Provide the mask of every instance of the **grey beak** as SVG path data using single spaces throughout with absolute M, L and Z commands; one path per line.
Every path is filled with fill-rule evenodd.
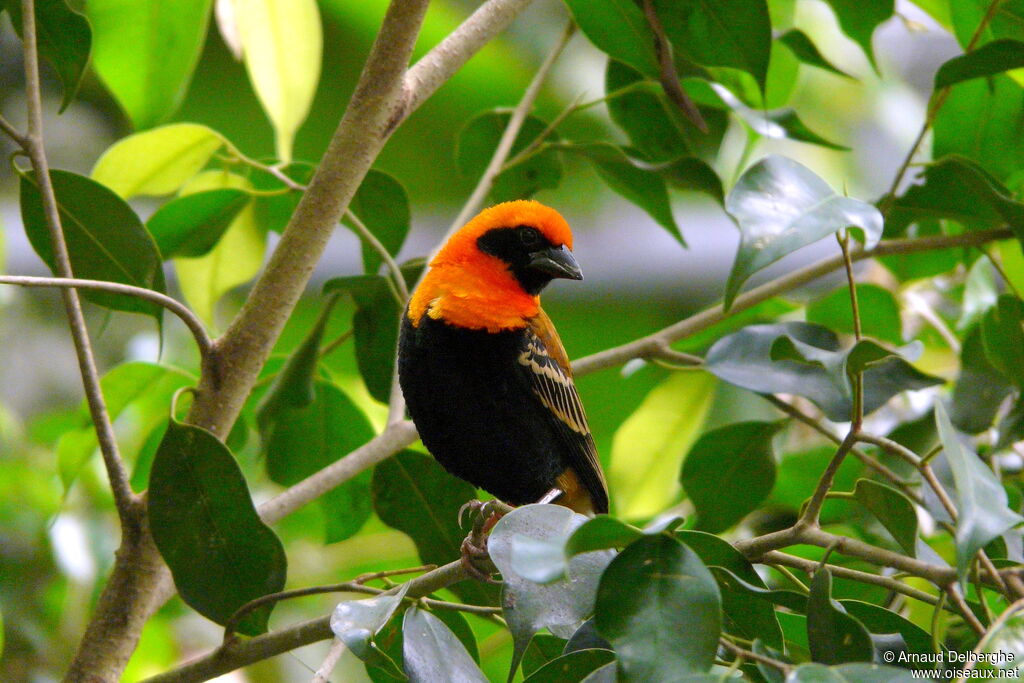
M 558 248 L 552 247 L 532 254 L 529 264 L 529 268 L 545 273 L 555 278 L 564 278 L 576 280 L 583 280 L 583 275 L 581 269 L 570 251 L 564 245 Z

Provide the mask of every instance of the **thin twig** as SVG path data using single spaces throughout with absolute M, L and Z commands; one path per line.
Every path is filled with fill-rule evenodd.
M 345 215 L 352 223 L 358 233 L 380 257 L 387 266 L 398 292 L 399 298 L 398 303 L 400 309 L 404 308 L 409 298 L 409 291 L 403 275 L 399 266 L 387 249 L 358 216 L 350 209 L 346 209 Z
M 739 647 L 728 640 L 724 638 L 720 638 L 719 642 L 721 646 L 728 650 L 737 657 L 760 663 L 765 664 L 786 673 L 792 670 L 793 666 L 779 660 L 763 655 L 758 654 L 752 651 Z
M 547 126 L 529 143 L 519 152 L 506 161 L 501 170 L 504 171 L 517 165 L 528 159 L 558 127 L 562 123 L 571 115 L 575 112 L 579 110 L 582 98 L 582 94 L 555 116 Z
M 851 426 L 851 430 L 839 445 L 835 454 L 822 474 L 812 496 L 800 518 L 800 523 L 814 526 L 818 524 L 820 513 L 828 492 L 834 481 L 835 475 L 845 458 L 856 442 L 856 435 L 855 428 Z
M 7 119 L 0 115 L 0 130 L 10 137 L 15 143 L 27 152 L 29 144 L 28 138 L 17 130 Z
M 665 33 L 652 0 L 643 0 L 642 5 L 645 17 L 650 28 L 655 37 L 654 44 L 659 66 L 659 79 L 666 96 L 686 117 L 692 123 L 705 134 L 709 132 L 708 126 L 695 103 L 680 86 L 679 79 L 674 60 L 672 45 Z
M 335 667 L 346 649 L 345 643 L 339 639 L 335 638 L 328 652 L 320 666 L 315 673 L 310 683 L 328 683 Z
M 945 591 L 951 601 L 965 621 L 979 636 L 985 634 L 985 627 L 973 612 L 959 591 L 955 581 L 945 585 Z

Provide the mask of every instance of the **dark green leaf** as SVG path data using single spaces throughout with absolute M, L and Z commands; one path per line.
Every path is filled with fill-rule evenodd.
M 384 523 L 407 534 L 415 542 L 419 556 L 424 563 L 443 565 L 459 557 L 465 532 L 459 528 L 457 517 L 463 504 L 475 498 L 475 488 L 447 473 L 432 457 L 410 451 L 404 451 L 376 465 L 373 473 L 372 486 L 374 509 Z M 461 582 L 451 587 L 464 600 L 477 604 L 493 605 L 498 603 L 497 592 L 493 587 L 477 582 Z
M 766 87 L 771 44 L 771 28 L 766 0 L 735 0 L 731 2 L 708 2 L 704 0 L 654 0 L 654 7 L 667 36 L 680 57 L 702 66 L 720 66 L 737 68 L 752 75 L 763 93 Z
M 238 214 L 250 201 L 250 194 L 240 189 L 216 189 L 178 197 L 165 204 L 150 217 L 146 226 L 160 250 L 161 256 L 165 259 L 180 257 L 201 257 L 211 250 Z
M 829 664 L 872 660 L 873 650 L 871 638 L 862 624 L 845 612 L 831 597 L 831 574 L 827 568 L 821 568 L 815 573 L 811 586 L 811 591 L 807 604 L 807 628 L 809 645 L 812 658 L 817 662 Z
M 1024 42 L 1008 39 L 1001 39 L 986 44 L 970 53 L 951 59 L 942 65 L 935 74 L 935 90 L 968 80 L 987 76 L 1018 68 L 1024 67 Z
M 346 600 L 339 603 L 335 608 L 330 619 L 331 629 L 352 653 L 366 662 L 373 645 L 372 638 L 388 623 L 402 602 L 410 584 L 403 584 L 397 593 L 378 595 L 374 597 L 358 600 Z
M 563 655 L 548 663 L 525 679 L 523 683 L 578 683 L 586 678 L 593 672 L 615 659 L 614 653 L 605 649 L 585 649 Z
M 738 522 L 751 511 L 771 492 L 775 479 L 775 462 L 771 447 L 772 438 L 782 425 L 782 422 L 740 422 L 716 429 L 702 435 L 686 456 L 680 477 L 680 482 L 697 509 L 696 528 L 712 533 L 724 531 Z M 727 490 L 720 487 L 723 481 L 730 482 Z
M 871 63 L 877 68 L 872 47 L 872 37 L 876 27 L 893 15 L 895 7 L 895 0 L 826 0 L 833 10 L 844 33 L 860 45 Z
M 1021 324 L 1024 319 L 1024 302 L 1010 294 L 1003 294 L 998 299 L 996 304 L 984 315 L 981 326 L 982 338 L 986 356 L 992 366 L 1019 387 L 1024 387 L 1024 329 Z
M 389 174 L 371 168 L 364 178 L 350 204 L 349 208 L 381 243 L 392 256 L 397 255 L 410 229 L 411 212 L 408 196 L 402 184 Z M 376 273 L 384 260 L 365 240 L 362 245 L 363 262 L 366 273 L 371 274 Z M 346 216 L 342 221 L 349 225 L 350 219 Z
M 275 411 L 272 419 L 261 424 L 268 474 L 274 482 L 287 486 L 292 485 L 335 462 L 373 438 L 374 430 L 361 410 L 337 386 L 319 380 L 315 386 L 315 401 L 300 408 L 281 406 Z M 325 542 L 332 543 L 356 534 L 371 515 L 370 484 L 371 474 L 366 471 L 327 492 L 319 500 L 325 516 L 326 527 Z
M 403 650 L 405 669 L 411 683 L 435 683 L 439 681 L 458 681 L 468 683 L 489 683 L 486 678 L 458 639 L 442 621 L 432 614 L 412 606 L 406 612 L 403 623 Z
M 988 309 L 996 303 L 999 294 L 996 282 L 996 272 L 992 261 L 988 258 L 979 258 L 970 266 L 964 285 L 961 314 L 955 327 L 959 332 L 973 327 Z
M 903 344 L 902 326 L 899 307 L 890 291 L 877 285 L 868 283 L 856 285 L 857 300 L 861 313 L 862 334 L 897 345 Z M 853 322 L 852 307 L 849 288 L 844 286 L 836 289 L 827 296 L 807 305 L 806 322 L 818 324 L 843 334 L 853 334 L 855 330 Z
M 213 621 L 223 625 L 239 607 L 254 599 L 284 589 L 287 562 L 282 544 L 272 530 L 259 519 L 240 469 L 228 449 L 210 432 L 172 420 L 154 459 L 150 478 L 148 504 L 150 530 L 156 545 L 170 569 L 179 593 L 185 602 Z M 266 631 L 271 605 L 252 611 L 237 626 L 240 633 L 255 635 Z
M 440 609 L 433 613 L 451 630 L 466 649 L 468 653 L 475 662 L 479 664 L 480 658 L 479 651 L 474 633 L 471 627 L 461 612 L 453 610 L 448 610 Z
M 805 166 L 785 157 L 772 155 L 758 162 L 745 171 L 726 199 L 726 209 L 737 222 L 741 233 L 740 247 L 726 287 L 724 306 L 729 307 L 745 281 L 753 274 L 797 249 L 848 227 L 857 227 L 867 248 L 873 246 L 882 235 L 882 216 L 876 208 L 861 201 L 837 195 L 825 182 Z
M 163 292 L 165 287 L 160 255 L 152 239 L 131 207 L 109 189 L 87 178 L 67 171 L 51 170 L 50 174 L 73 271 L 76 277 L 122 283 Z M 34 250 L 56 275 L 56 265 L 39 189 L 33 172 L 21 176 L 21 213 L 26 232 Z M 93 303 L 116 310 L 144 313 L 159 318 L 163 309 L 156 304 L 131 296 L 83 289 L 82 295 Z
M 594 45 L 611 57 L 628 65 L 649 77 L 657 77 L 659 71 L 654 45 L 654 37 L 640 7 L 632 0 L 565 0 L 580 29 Z
M 551 661 L 562 655 L 567 642 L 563 639 L 549 634 L 536 634 L 531 640 L 522 658 L 522 668 L 523 676 L 527 677 Z
M 775 325 L 754 325 L 722 338 L 709 351 L 705 359 L 705 368 L 723 380 L 758 393 L 791 393 L 807 397 L 822 409 L 828 418 L 837 422 L 849 420 L 852 408 L 852 388 L 848 374 L 868 359 L 873 360 L 864 370 L 864 410 L 871 413 L 901 391 L 914 390 L 942 383 L 941 379 L 923 374 L 894 352 L 866 339 L 843 351 L 839 349 L 838 341 L 830 331 L 820 326 L 803 323 L 783 323 Z
M 92 31 L 89 23 L 83 15 L 69 7 L 65 0 L 36 0 L 35 7 L 37 41 L 39 54 L 52 64 L 61 81 L 64 92 L 59 112 L 63 112 L 77 94 L 82 77 L 89 60 L 92 38 Z M 18 35 L 22 36 L 22 13 L 20 0 L 7 0 L 0 3 L 1 10 L 5 5 L 11 14 L 11 21 Z
M 950 412 L 951 421 L 959 430 L 972 434 L 978 434 L 990 428 L 1002 403 L 1013 387 L 1006 377 L 993 367 L 986 355 L 983 342 L 982 326 L 974 326 L 964 338 L 961 351 L 961 369 L 953 391 Z M 998 336 L 999 330 L 997 326 L 989 332 Z M 999 314 L 994 312 L 992 325 Z
M 742 596 L 746 599 L 753 598 L 786 608 L 795 612 L 805 612 L 807 608 L 808 597 L 802 593 L 786 589 L 770 589 L 764 586 L 762 580 L 755 583 L 738 577 L 731 571 L 725 568 L 714 566 L 710 568 L 720 586 L 733 594 Z
M 909 556 L 914 557 L 916 553 L 917 535 L 917 517 L 913 503 L 900 491 L 885 484 L 867 479 L 858 479 L 854 492 L 854 497 L 878 519 Z
M 505 170 L 496 177 L 489 193 L 490 201 L 495 203 L 505 201 L 530 198 L 540 190 L 557 188 L 561 180 L 563 171 L 561 161 L 554 150 L 544 150 Z M 459 134 L 456 152 L 456 160 L 460 171 L 465 177 L 476 178 L 482 175 L 489 163 L 511 116 L 507 111 L 488 111 L 478 115 L 469 121 Z M 534 116 L 528 116 L 523 123 L 511 150 L 510 158 L 523 150 L 546 130 L 548 124 Z M 547 135 L 546 141 L 557 142 L 560 138 L 554 131 Z
M 875 604 L 856 600 L 840 600 L 839 602 L 849 615 L 855 618 L 867 628 L 869 632 L 876 634 L 899 634 L 906 646 L 909 652 L 924 654 L 933 653 L 930 634 L 919 626 L 901 616 L 897 613 Z
M 674 218 L 665 182 L 657 173 L 648 166 L 628 158 L 620 148 L 607 143 L 587 143 L 564 146 L 560 148 L 582 155 L 592 162 L 598 174 L 608 185 L 614 191 L 646 211 L 654 220 L 685 246 L 685 241 Z
M 801 664 L 787 676 L 786 683 L 912 683 L 916 680 L 911 672 L 898 668 L 873 664 L 859 663 L 830 667 L 815 663 Z
M 997 442 L 992 448 L 997 451 L 1004 450 L 1020 440 L 1024 440 L 1024 397 L 1019 396 L 1013 404 L 1011 408 L 998 425 L 998 430 L 999 436 Z
M 601 515 L 588 521 L 574 531 L 565 544 L 565 553 L 568 558 L 580 553 L 611 548 L 620 548 L 624 547 L 642 536 L 642 532 L 634 527 L 613 517 Z
M 785 44 L 802 63 L 817 67 L 831 72 L 838 75 L 850 78 L 851 76 L 842 71 L 825 59 L 806 33 L 798 29 L 790 29 L 776 39 Z
M 563 654 L 588 649 L 603 649 L 612 650 L 611 644 L 598 633 L 594 618 L 590 618 L 579 627 L 565 644 Z
M 713 662 L 721 629 L 721 598 L 713 576 L 693 551 L 678 541 L 666 535 L 653 535 L 638 539 L 615 558 L 602 576 L 598 591 L 595 616 L 599 632 L 614 645 L 619 661 L 620 681 L 672 680 L 686 675 L 706 672 Z
M 980 549 L 1010 528 L 1024 521 L 1021 516 L 1009 509 L 1007 494 L 994 474 L 977 455 L 965 448 L 961 443 L 941 403 L 937 402 L 935 408 L 935 419 L 945 455 L 953 475 L 956 491 L 956 508 L 959 514 L 956 524 L 957 567 L 960 577 L 965 576 L 968 566 Z

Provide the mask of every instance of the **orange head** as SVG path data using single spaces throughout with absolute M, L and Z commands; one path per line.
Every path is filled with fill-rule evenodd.
M 539 292 L 554 278 L 583 279 L 580 270 L 571 254 L 572 234 L 568 225 L 558 212 L 537 202 L 523 200 L 503 203 L 484 210 L 451 237 L 431 262 L 429 271 L 412 296 L 408 312 L 410 320 L 416 326 L 425 314 L 457 326 L 494 332 L 522 327 L 539 312 Z

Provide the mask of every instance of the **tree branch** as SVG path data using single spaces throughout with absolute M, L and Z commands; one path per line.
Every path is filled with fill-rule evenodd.
M 27 152 L 29 144 L 27 137 L 19 132 L 6 118 L 0 115 L 0 130 L 7 135 L 20 147 Z

